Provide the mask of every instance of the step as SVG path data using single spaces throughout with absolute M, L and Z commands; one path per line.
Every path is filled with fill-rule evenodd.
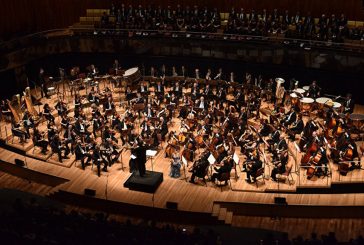
M 218 217 L 220 209 L 220 205 L 218 204 L 213 204 L 212 216 L 214 217 Z
M 218 219 L 219 221 L 223 221 L 225 222 L 226 217 L 227 213 L 227 209 L 225 208 L 220 208 L 219 214 L 218 215 Z
M 231 225 L 232 224 L 233 216 L 233 212 L 229 211 L 227 211 L 225 220 L 225 224 Z

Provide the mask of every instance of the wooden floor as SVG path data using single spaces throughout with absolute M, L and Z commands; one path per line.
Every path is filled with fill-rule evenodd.
M 10 136 L 11 128 L 9 123 L 0 122 L 0 138 L 7 141 L 9 145 L 25 151 L 29 155 L 25 157 L 16 153 L 0 148 L 0 159 L 13 164 L 16 158 L 25 160 L 28 168 L 43 173 L 67 179 L 68 181 L 55 187 L 50 187 L 34 184 L 30 185 L 24 184 L 13 186 L 15 188 L 43 195 L 48 195 L 59 190 L 63 190 L 74 193 L 83 194 L 85 188 L 96 189 L 96 197 L 121 202 L 149 206 L 165 208 L 166 201 L 177 202 L 180 210 L 212 213 L 214 202 L 218 201 L 233 202 L 264 203 L 270 204 L 274 203 L 274 197 L 286 197 L 288 204 L 311 205 L 323 205 L 352 206 L 364 205 L 364 194 L 297 194 L 296 190 L 300 187 L 313 188 L 329 188 L 334 183 L 346 183 L 351 182 L 364 183 L 364 170 L 354 170 L 346 176 L 340 176 L 337 171 L 337 166 L 330 162 L 329 166 L 332 173 L 330 177 L 307 180 L 304 169 L 295 164 L 300 162 L 301 154 L 295 152 L 295 148 L 291 142 L 289 145 L 290 153 L 289 163 L 293 165 L 293 183 L 283 182 L 275 182 L 269 179 L 271 168 L 267 163 L 265 170 L 265 178 L 260 181 L 258 186 L 245 182 L 246 173 L 240 171 L 239 166 L 236 172 L 232 170 L 231 181 L 232 190 L 227 186 L 223 187 L 223 191 L 213 183 L 207 181 L 207 187 L 201 182 L 194 184 L 187 182 L 192 174 L 181 168 L 181 178 L 177 179 L 169 177 L 170 165 L 170 160 L 164 157 L 164 149 L 160 150 L 158 154 L 153 160 L 153 170 L 164 173 L 164 180 L 154 195 L 125 189 L 123 185 L 130 175 L 128 165 L 130 157 L 130 151 L 124 151 L 121 159 L 123 163 L 116 163 L 98 178 L 95 167 L 88 166 L 83 171 L 79 163 L 72 159 L 66 163 L 60 163 L 55 159 L 51 160 L 48 155 L 42 160 L 37 160 L 29 156 L 41 158 L 38 149 L 33 150 L 32 143 L 22 145 Z M 0 172 L 1 183 L 0 187 L 12 187 L 6 180 L 7 174 Z M 180 119 L 174 118 L 169 128 L 174 129 L 179 127 Z M 56 99 L 54 95 L 50 100 L 42 99 L 42 103 L 54 103 Z M 244 222 L 238 222 L 238 218 L 234 218 L 231 223 L 243 223 L 250 220 L 244 217 Z M 268 227 L 273 224 L 267 221 L 261 221 L 261 225 Z M 245 159 L 236 148 L 236 152 L 239 156 L 241 163 Z M 150 159 L 146 165 L 148 170 L 152 169 Z M 362 112 L 363 107 L 356 106 L 356 112 Z M 47 127 L 43 122 L 40 126 L 41 131 Z M 122 112 L 123 108 L 117 107 L 118 112 Z M 56 117 L 56 123 L 59 124 L 59 117 Z M 297 221 L 292 221 L 287 227 Z M 119 98 L 116 94 L 115 100 Z M 312 229 L 317 228 L 312 225 Z

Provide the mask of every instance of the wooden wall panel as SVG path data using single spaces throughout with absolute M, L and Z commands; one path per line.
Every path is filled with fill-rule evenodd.
M 178 3 L 184 6 L 188 5 L 191 7 L 197 3 L 200 6 L 206 6 L 210 8 L 216 7 L 223 11 L 229 11 L 233 5 L 237 9 L 243 8 L 249 11 L 253 9 L 260 11 L 264 8 L 271 12 L 274 8 L 281 10 L 288 9 L 292 14 L 299 10 L 305 15 L 309 10 L 314 16 L 318 16 L 322 13 L 330 14 L 332 13 L 339 14 L 343 12 L 352 20 L 364 20 L 363 4 L 362 0 L 274 0 L 227 0 L 223 1 L 199 0 L 181 0 L 177 1 L 173 0 L 159 0 L 155 1 L 141 0 L 127 0 L 123 1 L 103 0 L 11 0 L 4 3 L 0 9 L 0 38 L 6 34 L 12 34 L 22 32 L 32 32 L 49 29 L 66 27 L 78 21 L 79 17 L 86 15 L 86 8 L 109 8 L 112 2 L 129 4 L 131 3 L 135 6 L 140 3 L 145 6 L 149 4 L 160 5 L 165 7 L 169 5 L 174 6 Z

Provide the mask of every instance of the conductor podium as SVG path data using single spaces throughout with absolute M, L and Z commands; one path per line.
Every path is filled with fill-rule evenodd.
M 131 189 L 129 190 L 142 191 L 140 192 L 154 193 L 162 182 L 163 180 L 163 173 L 159 172 L 150 171 L 146 171 L 145 175 L 141 178 L 138 171 L 132 173 L 130 177 L 128 178 L 124 184 L 124 187 Z

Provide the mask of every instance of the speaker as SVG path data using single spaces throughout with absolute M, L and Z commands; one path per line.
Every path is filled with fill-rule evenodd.
M 166 208 L 168 209 L 177 210 L 178 208 L 178 203 L 175 202 L 171 202 L 167 201 L 166 204 Z
M 24 167 L 25 165 L 24 161 L 19 159 L 15 159 L 15 163 L 17 166 Z
M 285 197 L 274 197 L 274 203 L 280 205 L 286 205 L 288 204 Z
M 96 190 L 92 189 L 85 188 L 84 191 L 84 195 L 89 196 L 95 196 L 96 194 Z

